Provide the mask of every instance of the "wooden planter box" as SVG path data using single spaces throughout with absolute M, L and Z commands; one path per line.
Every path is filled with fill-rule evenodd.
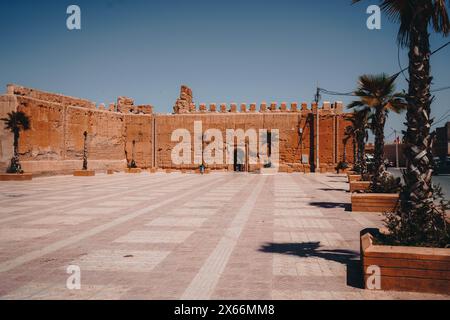
M 357 181 L 353 182 L 350 182 L 350 192 L 359 192 L 368 191 L 370 187 L 371 182 L 365 181 Z
M 351 197 L 352 207 L 352 211 L 363 212 L 379 212 L 381 213 L 386 212 L 390 212 L 394 211 L 398 203 L 399 198 L 399 194 L 386 194 L 368 193 L 364 193 L 360 194 L 354 193 Z
M 362 176 L 360 175 L 350 175 L 349 173 L 348 177 L 348 181 L 349 183 L 353 182 L 360 181 L 362 180 Z
M 73 176 L 80 177 L 86 177 L 95 176 L 95 171 L 93 170 L 76 170 L 75 172 L 74 170 Z
M 12 174 L 7 173 L 3 173 L 1 174 L 0 175 L 0 181 L 28 181 L 32 180 L 32 173 L 28 173 L 16 174 L 12 173 Z
M 363 268 L 364 282 L 364 288 L 373 290 L 372 285 L 369 285 L 373 279 L 374 273 L 373 268 L 380 270 L 380 287 L 375 289 L 391 291 L 405 291 L 429 293 L 450 294 L 450 249 L 414 247 L 391 246 L 377 245 L 373 245 L 373 237 L 370 233 L 366 233 L 361 236 L 361 256 Z
M 127 173 L 134 174 L 138 174 L 142 172 L 143 171 L 139 168 L 127 168 L 125 172 Z

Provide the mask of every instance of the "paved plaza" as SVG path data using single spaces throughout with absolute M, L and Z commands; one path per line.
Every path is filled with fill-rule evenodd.
M 333 174 L 289 174 L 267 175 L 218 173 L 208 175 L 151 173 L 134 174 L 120 174 L 89 177 L 60 176 L 37 178 L 30 182 L 0 182 L 0 299 L 278 299 L 446 299 L 450 297 L 430 294 L 367 291 L 358 288 L 359 248 L 359 233 L 363 228 L 380 226 L 382 217 L 377 214 L 353 213 L 349 211 L 350 198 L 346 176 Z M 72 265 L 79 266 L 81 271 L 81 290 L 69 290 L 66 285 L 68 277 L 67 268 Z

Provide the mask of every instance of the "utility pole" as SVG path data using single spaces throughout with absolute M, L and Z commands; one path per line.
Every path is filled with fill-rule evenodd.
M 397 133 L 398 131 L 396 129 L 390 128 L 394 131 L 395 135 L 395 139 L 396 153 L 396 167 L 398 170 L 399 166 L 399 141 Z
M 319 141 L 320 143 L 319 136 L 319 117 L 320 119 L 319 112 L 319 103 L 321 98 L 319 85 L 317 85 L 317 88 L 314 100 L 316 104 L 316 151 L 316 163 L 315 172 L 320 172 L 319 150 Z
M 395 134 L 396 153 L 396 166 L 398 170 L 399 167 L 399 140 L 397 134 L 397 130 L 394 130 Z

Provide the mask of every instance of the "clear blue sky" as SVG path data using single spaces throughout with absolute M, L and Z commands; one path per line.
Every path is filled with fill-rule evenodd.
M 160 1 L 122 0 L 23 1 L 3 0 L 0 4 L 0 33 L 2 41 L 0 65 L 0 86 L 4 88 L 7 83 L 15 83 L 50 91 L 89 99 L 98 103 L 111 103 L 120 95 L 132 97 L 140 104 L 152 103 L 158 112 L 171 112 L 181 84 L 187 84 L 193 89 L 196 102 L 217 103 L 312 101 L 317 83 L 328 90 L 348 92 L 355 88 L 357 77 L 363 73 L 398 72 L 396 37 L 397 27 L 383 15 L 382 31 L 369 31 L 366 27 L 366 7 L 379 1 L 371 0 L 352 6 L 350 0 L 320 0 L 314 1 L 284 0 L 222 0 Z M 450 85 L 450 47 L 432 57 L 432 69 L 436 88 Z M 66 8 L 71 4 L 80 5 L 82 12 L 82 31 L 68 31 L 66 27 Z M 433 115 L 438 118 L 450 108 L 450 90 L 437 94 L 433 107 Z M 390 127 L 402 129 L 403 116 L 391 116 L 386 133 L 390 134 Z M 432 47 L 436 48 L 450 39 L 432 36 Z M 325 100 L 350 102 L 347 97 L 324 97 Z M 401 52 L 403 66 L 407 63 L 406 51 Z M 406 88 L 405 80 L 398 82 L 399 89 Z

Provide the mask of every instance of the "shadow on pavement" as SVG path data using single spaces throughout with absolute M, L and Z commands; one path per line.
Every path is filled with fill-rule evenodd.
M 332 188 L 321 188 L 317 190 L 324 191 L 331 191 L 346 192 L 348 191 L 348 189 Z
M 350 203 L 346 203 L 328 202 L 310 202 L 309 205 L 314 206 L 320 208 L 330 209 L 337 208 L 342 208 L 346 210 L 344 211 L 351 211 L 351 205 Z
M 320 242 L 304 242 L 302 243 L 267 243 L 261 246 L 259 251 L 267 253 L 275 253 L 295 256 L 302 258 L 314 257 L 336 262 L 346 265 L 347 275 L 347 285 L 356 288 L 362 288 L 362 272 L 359 252 L 342 249 L 320 249 L 321 247 Z

